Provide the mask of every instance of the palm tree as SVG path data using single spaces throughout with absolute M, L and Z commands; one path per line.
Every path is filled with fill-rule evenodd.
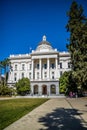
M 5 81 L 5 84 L 7 84 L 8 76 L 8 74 L 10 66 L 10 60 L 7 58 L 2 61 L 0 61 L 1 66 L 4 68 Z

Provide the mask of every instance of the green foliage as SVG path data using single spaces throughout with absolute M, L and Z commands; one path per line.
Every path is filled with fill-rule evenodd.
M 27 95 L 25 94 L 29 93 L 30 89 L 30 82 L 28 78 L 21 78 L 23 79 L 19 79 L 19 81 L 15 84 L 17 91 L 18 94 L 21 95 Z
M 5 81 L 4 81 L 7 85 L 8 75 L 8 69 L 10 66 L 10 60 L 7 58 L 2 61 L 0 61 L 0 63 L 4 69 L 5 71 Z
M 87 72 L 86 74 L 87 70 L 87 19 L 84 15 L 83 13 L 83 9 L 81 5 L 79 6 L 75 1 L 71 3 L 73 4 L 71 5 L 70 10 L 67 14 L 69 18 L 68 23 L 66 27 L 68 32 L 70 32 L 70 35 L 69 44 L 67 44 L 67 47 L 71 55 L 71 61 L 73 73 L 74 79 L 76 82 L 77 87 L 80 87 L 82 89 L 87 89 Z
M 68 82 L 68 76 L 69 72 L 64 72 L 62 76 L 61 76 L 59 80 L 60 86 L 60 93 L 65 93 L 66 91 L 67 86 Z
M 69 95 L 70 90 L 71 91 L 74 92 L 77 92 L 77 86 L 75 77 L 73 71 L 67 71 L 69 72 L 64 72 L 62 76 L 61 76 L 59 80 L 60 84 L 60 93 L 64 93 L 65 95 Z
M 4 66 L 5 68 L 5 66 L 10 64 L 10 60 L 7 58 L 2 61 L 0 61 L 0 64 Z
M 1 100 L 0 103 L 0 130 L 2 130 L 6 127 L 11 124 L 15 121 L 19 119 L 23 116 L 28 113 L 34 109 L 38 106 L 47 101 L 49 99 L 42 99 L 38 98 L 40 99 L 36 98 L 38 99 L 19 99 L 5 100 Z
M 13 92 L 12 88 L 7 87 L 9 86 L 3 85 L 1 83 L 0 88 L 0 95 L 3 96 L 11 96 L 12 94 L 12 90 Z

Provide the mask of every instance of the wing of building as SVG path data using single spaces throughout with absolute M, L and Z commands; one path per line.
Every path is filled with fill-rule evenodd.
M 71 70 L 70 69 L 70 54 L 67 52 L 58 52 L 57 49 L 53 49 L 51 45 L 47 40 L 46 42 L 46 36 L 43 36 L 42 40 L 38 45 L 36 49 L 37 50 L 32 50 L 32 53 L 28 54 L 16 55 L 10 55 L 9 59 L 10 59 L 11 64 L 12 68 L 9 73 L 9 77 L 8 82 L 9 86 L 13 86 L 18 80 L 24 77 L 28 77 L 30 79 L 31 83 L 31 93 L 37 95 L 35 94 L 42 95 L 58 95 L 59 93 L 59 79 L 63 72 Z

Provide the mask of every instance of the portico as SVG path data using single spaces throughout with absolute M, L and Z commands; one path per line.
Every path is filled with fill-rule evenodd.
M 47 79 L 45 80 L 54 79 L 58 79 L 57 75 L 56 74 L 58 67 L 58 58 L 47 58 L 41 57 L 43 58 L 33 59 L 32 62 L 32 66 L 35 66 L 33 67 L 32 68 L 32 79 L 30 80 L 38 80 L 36 79 L 42 80 Z M 53 74 L 53 78 L 52 76 Z
M 59 83 L 58 82 L 50 81 L 52 82 L 47 81 L 39 82 L 33 81 L 35 82 L 31 82 L 32 87 L 31 85 L 32 90 L 31 88 L 31 94 L 34 95 L 40 96 L 43 95 L 49 95 L 47 96 L 54 95 L 58 95 L 59 93 Z

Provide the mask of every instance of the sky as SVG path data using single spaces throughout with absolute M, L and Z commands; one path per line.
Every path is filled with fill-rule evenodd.
M 67 39 L 69 38 L 69 33 L 67 32 L 65 27 L 68 21 L 68 16 L 67 18 L 66 12 L 69 11 L 72 1 L 73 0 L 0 0 L 0 61 L 5 59 L 9 57 L 9 55 L 14 54 L 23 54 L 30 53 L 32 47 L 32 50 L 35 50 L 38 45 L 39 42 L 42 41 L 42 36 L 45 35 L 46 35 L 48 43 L 49 42 L 50 42 L 53 48 L 57 48 L 58 51 L 67 51 L 66 44 L 68 43 Z M 76 0 L 78 4 L 80 4 L 83 6 L 84 12 L 87 18 L 87 0 Z

